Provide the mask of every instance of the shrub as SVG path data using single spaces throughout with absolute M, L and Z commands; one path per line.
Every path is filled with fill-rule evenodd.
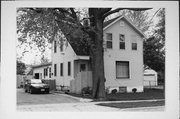
M 82 90 L 82 95 L 88 94 L 92 94 L 92 88 L 88 87 L 84 87 Z
M 132 90 L 133 93 L 136 93 L 137 91 L 136 87 L 135 89 L 134 87 Z
M 111 92 L 112 94 L 116 94 L 117 93 L 117 89 L 113 89 Z
M 105 90 L 106 94 L 109 94 L 109 88 L 106 88 Z

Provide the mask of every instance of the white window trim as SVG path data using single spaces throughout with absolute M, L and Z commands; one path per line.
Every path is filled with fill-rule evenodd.
M 106 48 L 109 49 L 113 49 L 113 33 L 106 33 Z M 108 48 L 107 45 L 107 41 L 111 42 L 112 44 L 112 48 Z M 108 40 L 107 38 L 107 34 L 111 34 L 112 36 L 112 40 Z
M 120 33 L 119 36 L 119 49 L 122 50 L 126 50 L 126 38 L 125 34 Z M 123 49 L 120 48 L 120 43 L 122 43 L 120 42 L 125 43 L 125 48 Z M 120 41 L 120 35 L 124 35 L 124 41 L 122 41 L 124 42 Z
M 122 61 L 116 60 L 115 63 L 114 67 L 115 65 L 115 79 L 118 80 L 130 80 L 132 78 L 131 75 L 131 62 L 129 61 Z M 129 78 L 117 78 L 116 71 L 116 62 L 129 62 Z

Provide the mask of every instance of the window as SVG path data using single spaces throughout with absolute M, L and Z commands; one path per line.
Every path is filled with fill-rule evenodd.
M 46 68 L 46 77 L 48 74 L 48 68 Z
M 44 79 L 46 75 L 46 68 L 44 68 Z
M 129 78 L 129 62 L 127 61 L 116 61 L 116 78 Z
M 80 72 L 83 71 L 87 70 L 86 69 L 86 64 L 80 64 Z
M 68 62 L 68 76 L 72 75 L 71 74 L 71 62 Z
M 63 63 L 60 63 L 60 76 L 63 76 Z
M 106 40 L 106 46 L 107 48 L 111 48 L 112 50 L 112 33 L 106 33 L 106 38 L 107 42 Z
M 124 34 L 120 34 L 119 36 L 120 46 L 119 44 L 120 49 L 125 49 L 125 35 Z
M 51 68 L 49 68 L 49 78 L 51 78 Z
M 44 68 L 44 78 L 48 75 L 48 73 L 47 75 L 48 69 L 46 68 Z
M 137 43 L 132 43 L 132 50 L 137 50 Z
M 57 64 L 54 64 L 54 76 L 57 76 Z
M 137 44 L 136 35 L 132 35 L 131 37 L 132 41 L 132 50 L 137 50 Z
M 56 41 L 54 41 L 54 53 L 56 53 L 57 45 Z

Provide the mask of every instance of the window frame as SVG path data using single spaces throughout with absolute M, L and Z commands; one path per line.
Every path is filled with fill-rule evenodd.
M 54 76 L 57 76 L 57 64 L 54 64 Z
M 63 63 L 60 63 L 60 76 L 62 77 L 64 75 L 63 68 L 64 70 L 63 66 Z
M 111 49 L 113 48 L 113 34 L 111 33 L 106 33 L 106 48 Z M 108 47 L 108 43 L 111 43 L 111 47 Z M 107 39 L 109 38 L 108 35 L 111 35 L 111 39 Z
M 115 64 L 116 75 L 116 79 L 130 79 L 130 62 L 128 61 L 116 61 Z M 118 63 L 127 63 L 128 65 L 128 76 L 126 77 L 124 77 L 120 76 L 122 77 L 117 76 L 117 67 Z
M 69 60 L 68 65 L 68 76 L 71 76 L 71 62 Z
M 126 48 L 125 38 L 125 34 L 119 34 L 119 49 L 121 50 L 125 50 Z M 122 42 L 121 40 L 121 36 L 124 36 L 124 40 Z M 121 45 L 122 43 L 123 47 L 121 47 Z
M 51 67 L 49 67 L 49 78 L 51 78 Z
M 131 48 L 133 51 L 137 51 L 137 42 L 132 42 L 131 44 Z M 135 46 L 136 47 L 133 47 L 133 43 Z

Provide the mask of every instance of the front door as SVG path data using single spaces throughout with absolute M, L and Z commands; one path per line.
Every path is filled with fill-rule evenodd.
M 86 64 L 80 64 L 80 73 L 82 71 L 86 71 Z

